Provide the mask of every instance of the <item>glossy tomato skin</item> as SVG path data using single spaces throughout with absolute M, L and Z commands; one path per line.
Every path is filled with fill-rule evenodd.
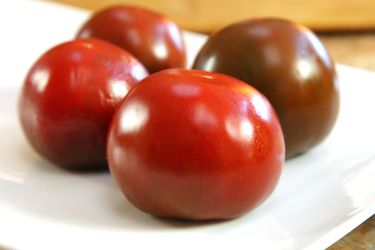
M 28 140 L 35 150 L 52 162 L 64 168 L 75 170 L 88 170 L 106 168 L 105 150 L 106 134 L 111 119 L 120 102 L 131 87 L 148 75 L 146 69 L 130 54 L 118 47 L 103 41 L 92 39 L 82 39 L 61 44 L 48 51 L 37 60 L 26 77 L 19 100 L 19 113 L 21 125 Z
M 249 211 L 261 203 L 275 188 L 281 172 L 284 160 L 284 143 L 281 129 L 278 119 L 266 98 L 250 86 L 232 77 L 214 73 L 193 70 L 171 69 L 151 75 L 130 91 L 112 121 L 108 135 L 107 153 L 110 170 L 128 200 L 140 209 L 148 213 L 159 216 L 198 220 L 235 218 Z
M 123 48 L 131 53 L 143 63 L 150 73 L 169 68 L 180 68 L 185 67 L 186 61 L 186 51 L 184 42 L 181 31 L 175 23 L 168 18 L 158 13 L 141 7 L 122 5 L 117 5 L 102 10 L 94 14 L 81 28 L 77 36 L 81 38 L 100 38 L 111 42 Z
M 333 128 L 339 110 L 339 92 L 335 67 L 327 51 L 317 37 L 307 28 L 285 20 L 275 19 L 255 19 L 233 24 L 212 35 L 196 57 L 193 68 L 198 69 L 218 72 L 230 75 L 249 83 L 263 93 L 273 105 L 279 117 L 284 132 L 287 158 L 294 156 L 307 150 L 321 142 Z

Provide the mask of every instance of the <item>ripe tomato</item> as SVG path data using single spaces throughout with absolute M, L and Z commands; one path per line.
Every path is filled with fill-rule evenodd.
M 207 219 L 223 219 L 237 217 L 257 206 L 273 191 L 281 173 L 284 160 L 284 143 L 281 128 L 277 117 L 267 99 L 255 89 L 237 79 L 220 74 L 193 70 L 171 69 L 153 74 L 143 80 L 128 93 L 113 119 L 108 134 L 107 154 L 110 169 L 121 189 L 129 201 L 145 212 L 161 216 L 200 220 Z
M 176 24 L 166 17 L 153 11 L 139 7 L 133 6 L 119 5 L 107 8 L 96 13 L 82 26 L 77 36 L 81 38 L 98 38 L 106 40 L 115 44 L 123 48 L 131 53 L 143 63 L 150 73 L 169 68 L 178 68 L 185 67 L 186 61 L 186 51 L 181 31 Z
M 64 43 L 46 52 L 31 68 L 25 80 L 19 102 L 19 113 L 21 125 L 28 140 L 35 150 L 55 164 L 71 169 L 93 169 L 106 167 L 105 150 L 106 134 L 110 121 L 115 110 L 129 89 L 148 74 L 144 67 L 130 54 L 118 47 L 103 41 L 92 39 L 83 39 Z
M 263 93 L 271 102 L 279 116 L 284 133 L 286 146 L 286 156 L 290 157 L 307 150 L 321 142 L 329 133 L 333 127 L 338 113 L 339 103 L 339 92 L 334 64 L 327 51 L 317 37 L 307 28 L 285 20 L 275 19 L 254 19 L 230 25 L 212 35 L 196 57 L 193 68 L 198 69 L 223 73 L 233 76 L 250 84 Z

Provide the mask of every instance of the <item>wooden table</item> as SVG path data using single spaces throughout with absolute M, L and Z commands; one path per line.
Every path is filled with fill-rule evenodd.
M 330 33 L 320 34 L 321 38 L 337 63 L 345 64 L 373 71 L 375 71 L 375 26 L 373 32 L 368 31 L 366 32 L 347 32 Z
M 347 235 L 328 248 L 328 250 L 375 250 L 375 216 L 373 216 L 363 223 L 358 227 Z
M 298 11 L 286 14 L 299 18 L 303 21 L 310 23 L 315 27 L 321 27 L 325 30 L 337 27 L 339 32 L 324 33 L 318 34 L 330 52 L 334 60 L 338 63 L 375 71 L 375 15 L 373 15 L 375 6 L 375 2 L 366 0 L 361 1 L 361 5 L 357 5 L 357 1 L 353 0 L 346 0 L 337 2 L 339 8 L 332 8 L 336 2 L 328 1 L 318 1 L 308 2 L 311 6 L 310 16 L 301 16 Z M 375 250 L 375 216 L 372 216 L 353 231 L 330 247 L 329 250 L 359 250 L 363 249 L 370 250 Z M 104 0 L 100 1 L 80 0 L 51 0 L 61 2 L 92 9 L 97 9 L 114 2 L 120 2 L 117 0 Z M 142 0 L 136 0 L 137 3 L 143 3 L 161 8 L 165 10 L 165 6 L 157 6 L 158 3 L 169 4 L 169 1 Z M 196 4 L 205 4 L 211 1 L 206 1 L 198 2 L 200 1 L 190 0 Z M 346 27 L 357 32 L 344 32 L 345 27 Z M 277 3 L 280 8 L 289 4 L 280 5 L 277 1 L 265 1 Z M 314 19 L 311 15 L 319 12 L 319 17 Z M 322 8 L 326 11 L 320 12 L 313 8 Z M 373 31 L 360 32 L 361 29 L 369 30 L 373 29 Z M 250 4 L 260 4 L 254 1 Z M 132 0 L 125 0 L 128 2 L 135 2 Z M 216 0 L 210 2 L 217 4 Z M 283 0 L 285 1 L 294 2 L 290 0 Z M 180 20 L 187 20 L 185 17 Z M 186 1 L 178 1 L 179 2 L 188 2 Z M 174 5 L 177 1 L 173 1 Z M 173 15 L 177 13 L 172 12 Z

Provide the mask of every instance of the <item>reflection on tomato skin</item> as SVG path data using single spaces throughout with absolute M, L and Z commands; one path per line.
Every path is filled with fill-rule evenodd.
M 277 117 L 267 99 L 252 87 L 231 77 L 219 74 L 192 70 L 173 69 L 161 71 L 146 78 L 130 91 L 124 100 L 111 123 L 108 135 L 107 153 L 110 169 L 118 184 L 128 200 L 140 209 L 154 215 L 198 220 L 235 218 L 254 208 L 270 195 L 278 181 L 284 161 L 284 143 L 281 128 Z
M 105 156 L 106 133 L 111 119 L 119 104 L 132 86 L 148 75 L 146 70 L 133 56 L 114 45 L 103 41 L 92 39 L 82 39 L 62 44 L 48 51 L 37 60 L 26 77 L 19 101 L 19 117 L 24 132 L 28 140 L 35 150 L 52 162 L 64 168 L 79 170 L 89 170 L 108 167 Z
M 184 68 L 186 65 L 186 50 L 181 31 L 176 24 L 166 17 L 158 13 L 141 7 L 121 5 L 117 5 L 102 10 L 96 13 L 82 26 L 76 37 L 85 38 L 97 38 L 106 40 L 119 46 L 131 53 L 143 63 L 150 73 L 169 68 Z
M 332 129 L 335 123 L 339 108 L 339 93 L 338 82 L 334 64 L 327 51 L 319 40 L 311 31 L 304 27 L 288 21 L 279 19 L 266 18 L 249 20 L 233 24 L 218 31 L 211 36 L 196 57 L 193 68 L 227 74 L 246 82 L 260 91 L 270 100 L 278 115 L 284 132 L 287 158 L 297 155 L 306 151 L 324 140 Z

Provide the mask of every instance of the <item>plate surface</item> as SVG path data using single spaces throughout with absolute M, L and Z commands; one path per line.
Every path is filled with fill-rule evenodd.
M 373 182 L 375 175 L 375 118 L 374 114 L 375 102 L 375 74 L 343 66 L 337 66 L 341 83 L 341 109 L 335 129 L 323 143 L 307 153 L 287 162 L 277 189 L 267 201 L 250 213 L 236 220 L 211 223 L 198 223 L 159 219 L 140 212 L 125 200 L 108 173 L 76 174 L 64 171 L 43 160 L 27 144 L 19 126 L 17 114 L 17 100 L 22 81 L 28 69 L 41 53 L 52 46 L 72 38 L 80 25 L 89 15 L 84 11 L 36 1 L 13 0 L 0 2 L 0 28 L 2 32 L 2 40 L 0 48 L 0 67 L 2 74 L 0 84 L 0 246 L 18 249 L 147 249 L 163 247 L 163 249 L 192 249 L 205 247 L 211 249 L 324 249 L 361 223 L 375 212 L 375 186 Z M 190 62 L 206 37 L 186 32 Z

